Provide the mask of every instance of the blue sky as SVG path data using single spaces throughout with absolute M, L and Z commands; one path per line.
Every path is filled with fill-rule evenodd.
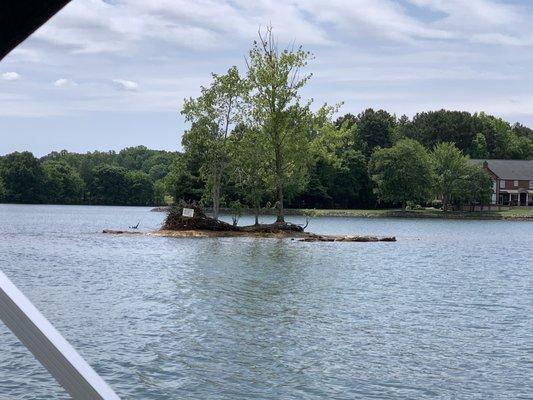
M 67 7 L 0 63 L 0 154 L 27 149 L 40 156 L 54 150 L 66 149 L 72 151 L 107 150 L 142 144 L 152 148 L 175 150 L 180 148 L 180 137 L 186 127 L 179 113 L 183 98 L 198 94 L 200 85 L 209 83 L 211 72 L 222 73 L 233 64 L 244 70 L 244 57 L 261 26 L 271 23 L 281 45 L 293 41 L 302 44 L 316 56 L 308 68 L 315 75 L 305 90 L 305 96 L 314 98 L 315 104 L 344 102 L 341 112 L 357 113 L 367 107 L 384 108 L 398 115 L 441 108 L 489 112 L 513 122 L 518 121 L 533 127 L 533 30 L 530 23 L 533 16 L 533 1 L 461 0 L 257 0 L 150 0 L 74 0 Z

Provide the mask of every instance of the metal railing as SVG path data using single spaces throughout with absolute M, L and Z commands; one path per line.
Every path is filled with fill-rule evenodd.
M 0 318 L 5 324 L 18 338 L 22 343 L 51 374 L 74 400 L 118 400 L 118 396 L 62 336 L 28 299 L 9 279 L 4 273 L 0 271 Z

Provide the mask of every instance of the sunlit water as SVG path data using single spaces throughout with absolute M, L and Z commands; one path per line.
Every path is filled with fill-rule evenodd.
M 321 233 L 397 235 L 397 243 L 303 243 L 289 240 L 228 238 L 222 239 L 185 239 L 107 236 L 100 233 L 103 228 L 125 228 L 140 221 L 141 230 L 155 230 L 165 216 L 145 208 L 0 205 L 0 266 L 122 398 L 155 399 L 426 399 L 524 399 L 533 397 L 533 222 L 321 218 L 312 220 L 309 229 Z M 0 399 L 58 399 L 67 397 L 50 376 L 0 322 Z

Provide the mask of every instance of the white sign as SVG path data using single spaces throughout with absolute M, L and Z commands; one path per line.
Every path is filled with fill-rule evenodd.
M 190 218 L 194 217 L 194 209 L 188 208 L 183 208 L 182 215 L 184 217 L 190 217 Z

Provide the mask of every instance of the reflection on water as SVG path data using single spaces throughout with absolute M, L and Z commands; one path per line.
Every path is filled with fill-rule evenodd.
M 124 228 L 140 219 L 142 230 L 156 229 L 164 216 L 141 208 L 0 205 L 0 266 L 123 398 L 263 399 L 444 398 L 527 398 L 532 392 L 530 376 L 532 356 L 532 274 L 533 224 L 526 222 L 406 220 L 323 218 L 313 220 L 309 228 L 320 233 L 397 235 L 397 243 L 303 243 L 288 240 L 231 238 L 207 239 L 181 239 L 146 237 L 113 237 L 100 234 L 102 228 Z M 0 398 L 48 399 L 65 397 L 61 390 L 4 326 L 0 324 Z

